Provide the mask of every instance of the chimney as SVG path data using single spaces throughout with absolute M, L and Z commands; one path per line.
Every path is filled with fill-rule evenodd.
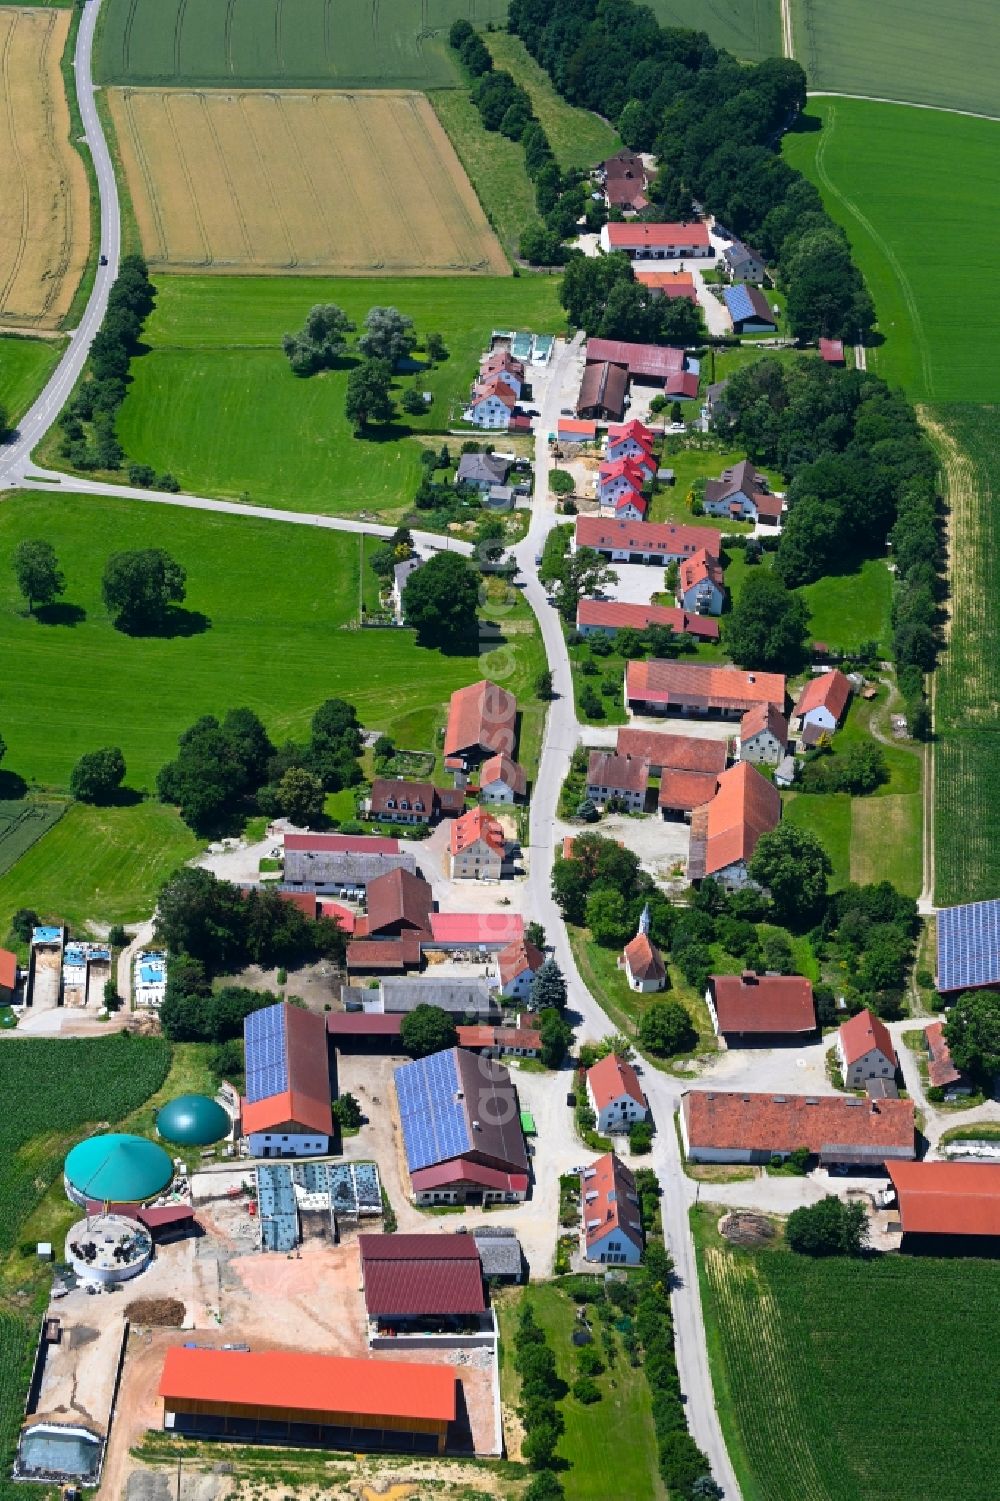
M 748 673 L 748 683 L 753 684 L 756 682 L 755 674 L 751 672 L 752 673 Z
M 749 986 L 758 984 L 756 973 L 753 970 L 747 969 L 741 973 L 741 984 Z

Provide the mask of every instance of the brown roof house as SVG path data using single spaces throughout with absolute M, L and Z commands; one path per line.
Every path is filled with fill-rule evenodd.
M 837 1033 L 836 1051 L 839 1064 L 846 1086 L 851 1089 L 862 1088 L 868 1080 L 882 1078 L 894 1080 L 897 1068 L 897 1057 L 889 1031 L 884 1022 L 868 1010 L 862 1010 L 841 1025 Z
M 649 766 L 645 761 L 609 752 L 594 750 L 589 755 L 587 778 L 587 797 L 602 808 L 612 804 L 625 811 L 640 812 L 644 810 L 649 778 Z
M 945 1090 L 947 1099 L 970 1094 L 973 1088 L 953 1063 L 950 1048 L 944 1034 L 944 1024 L 938 1020 L 928 1025 L 925 1032 L 928 1052 L 928 1077 L 930 1085 Z
M 625 148 L 614 156 L 601 163 L 598 169 L 598 177 L 603 180 L 605 199 L 608 208 L 618 208 L 624 215 L 635 214 L 648 206 L 647 190 L 648 186 L 648 176 L 644 163 L 639 155 Z
M 454 821 L 450 831 L 450 873 L 453 879 L 500 880 L 506 845 L 503 828 L 499 821 L 483 807 L 478 806 Z
M 426 824 L 437 821 L 444 816 L 458 816 L 464 807 L 464 794 L 458 789 L 440 789 L 429 783 L 414 782 L 403 779 L 376 778 L 364 811 L 371 820 L 402 824 Z
M 663 819 L 685 818 L 697 807 L 709 801 L 715 796 L 719 774 L 725 769 L 727 756 L 725 742 L 623 727 L 617 734 L 617 753 L 648 760 L 651 773 L 660 775 L 658 805 Z
M 732 889 L 749 882 L 748 865 L 761 835 L 777 827 L 781 813 L 780 795 L 776 788 L 751 765 L 741 763 L 720 774 L 716 795 L 709 803 L 697 809 L 692 816 L 687 877 L 694 882 L 710 875 Z
M 483 763 L 480 772 L 480 797 L 482 801 L 491 803 L 512 804 L 526 795 L 527 781 L 523 767 L 509 756 L 501 754 L 492 757 Z
M 760 765 L 777 766 L 785 758 L 788 742 L 788 726 L 785 717 L 774 704 L 761 704 L 748 711 L 741 720 L 739 734 L 739 761 Z
M 621 422 L 624 416 L 628 379 L 627 371 L 620 366 L 606 361 L 586 365 L 577 402 L 576 412 L 579 417 L 616 422 Z
M 444 741 L 445 764 L 452 770 L 464 770 L 498 754 L 513 756 L 515 748 L 517 705 L 515 696 L 489 680 L 483 680 L 455 691 L 451 697 Z
M 636 992 L 649 993 L 663 990 L 666 986 L 666 968 L 662 955 L 649 938 L 650 915 L 648 905 L 643 908 L 636 935 L 626 946 L 618 963 L 624 971 L 630 987 Z
M 769 1043 L 779 1039 L 800 1041 L 816 1032 L 816 1018 L 811 981 L 804 977 L 761 974 L 748 970 L 739 975 L 713 975 L 709 977 L 706 1000 L 716 1033 L 730 1046 L 748 1043 Z
M 842 720 L 850 698 L 851 686 L 847 677 L 838 668 L 812 677 L 802 690 L 792 711 L 791 724 L 796 731 L 804 731 L 809 725 L 820 731 L 831 733 L 837 729 Z
M 680 1118 L 681 1136 L 689 1160 L 699 1162 L 737 1162 L 767 1164 L 773 1157 L 786 1158 L 794 1151 L 804 1147 L 824 1165 L 851 1165 L 878 1168 L 893 1159 L 913 1160 L 915 1153 L 915 1113 L 913 1100 L 890 1099 L 877 1101 L 842 1095 L 809 1096 L 693 1089 L 682 1095 Z
M 769 525 L 776 525 L 781 519 L 783 504 L 781 498 L 769 493 L 766 477 L 756 472 L 750 460 L 745 460 L 723 471 L 720 478 L 706 480 L 703 504 L 705 514 L 736 520 L 757 521 Z
M 636 1265 L 640 1262 L 643 1248 L 643 1236 L 639 1198 L 632 1173 L 615 1153 L 607 1153 L 597 1159 L 581 1172 L 581 1190 L 584 1254 L 586 1260 L 603 1264 Z

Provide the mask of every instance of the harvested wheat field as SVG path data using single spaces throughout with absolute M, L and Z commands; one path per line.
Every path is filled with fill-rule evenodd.
M 110 91 L 109 97 L 145 254 L 153 268 L 240 273 L 386 275 L 507 272 L 508 264 L 458 159 L 425 96 L 409 92 L 212 91 L 127 89 Z
M 0 7 L 0 293 L 0 324 L 39 328 L 57 328 L 68 311 L 87 259 L 89 247 L 89 192 L 84 164 L 70 142 L 70 120 L 59 63 L 70 25 L 69 9 Z

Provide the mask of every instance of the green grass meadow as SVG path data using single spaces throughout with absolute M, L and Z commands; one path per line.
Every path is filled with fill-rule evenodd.
M 1000 46 L 1000 10 L 993 0 L 962 0 L 961 5 L 943 5 L 934 0 L 843 0 L 791 0 L 795 56 L 807 72 L 809 88 L 818 92 L 835 91 L 1000 116 L 994 63 Z
M 938 112 L 841 99 L 812 100 L 805 119 L 823 126 L 786 135 L 783 146 L 785 159 L 816 183 L 832 216 L 845 228 L 876 303 L 882 344 L 868 352 L 869 367 L 918 401 L 1000 401 L 1000 364 L 991 356 L 1000 336 L 1000 303 L 986 293 L 989 251 L 1000 230 L 1000 203 L 995 190 L 998 163 L 997 124 Z
M 706 31 L 714 44 L 728 50 L 741 60 L 756 61 L 781 54 L 780 0 L 649 0 L 649 6 L 662 26 Z
M 487 131 L 466 89 L 436 91 L 429 95 L 430 101 L 472 184 L 488 220 L 512 260 L 518 256 L 520 238 L 525 228 L 538 222 L 533 185 L 526 173 L 522 146 L 497 132 Z
M 65 342 L 61 339 L 40 339 L 12 336 L 0 336 L 0 402 L 10 423 L 14 424 L 25 413 L 41 390 L 63 350 Z
M 419 483 L 419 447 L 411 433 L 445 431 L 459 412 L 493 327 L 519 327 L 555 333 L 563 324 L 555 277 L 479 279 L 475 285 L 457 280 L 315 280 L 162 276 L 157 279 L 157 305 L 144 331 L 151 352 L 133 362 L 133 381 L 119 417 L 119 435 L 129 458 L 175 474 L 185 489 L 291 508 L 339 515 L 366 512 L 392 522 L 408 508 Z M 356 438 L 343 412 L 348 366 L 303 380 L 293 375 L 279 346 L 283 333 L 300 326 L 311 304 L 323 301 L 340 303 L 359 325 L 373 304 L 393 304 L 412 316 L 420 333 L 442 332 L 450 358 L 420 377 L 420 386 L 435 393 L 427 416 L 398 422 L 368 438 Z
M 535 114 L 545 131 L 561 170 L 588 169 L 620 149 L 623 142 L 609 123 L 591 112 L 570 105 L 557 93 L 548 75 L 528 52 L 520 38 L 504 31 L 486 34 L 485 40 L 497 69 L 506 70 L 529 94 Z
M 95 76 L 104 83 L 262 87 L 317 86 L 348 88 L 424 88 L 456 85 L 460 80 L 447 43 L 447 28 L 458 17 L 469 17 L 481 25 L 506 20 L 507 0 L 404 0 L 379 0 L 375 6 L 362 0 L 241 0 L 199 0 L 195 6 L 184 0 L 110 0 L 99 33 Z

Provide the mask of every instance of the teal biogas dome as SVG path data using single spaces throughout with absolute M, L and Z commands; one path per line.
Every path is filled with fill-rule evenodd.
M 105 1203 L 143 1203 L 158 1196 L 171 1182 L 173 1175 L 173 1159 L 159 1146 L 146 1138 L 118 1133 L 107 1133 L 91 1137 L 77 1144 L 66 1157 L 64 1167 L 65 1186 L 69 1197 L 80 1204 L 95 1200 Z
M 229 1134 L 231 1123 L 228 1113 L 217 1101 L 201 1094 L 187 1094 L 175 1098 L 158 1111 L 155 1126 L 160 1137 L 170 1142 L 186 1146 L 208 1146 L 222 1140 Z

